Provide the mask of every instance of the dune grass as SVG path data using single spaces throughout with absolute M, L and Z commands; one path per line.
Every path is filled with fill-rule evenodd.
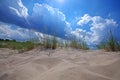
M 88 43 L 86 43 L 84 38 L 81 40 L 77 39 L 77 37 L 73 36 L 71 37 L 70 38 L 70 39 L 65 42 L 65 48 L 69 47 L 72 48 L 77 49 L 88 50 L 89 48 L 87 44 Z
M 64 39 L 60 41 L 60 39 L 59 41 L 57 36 L 56 38 L 56 33 L 54 30 L 53 35 L 51 35 L 43 34 L 43 40 L 42 38 L 39 42 L 35 42 L 36 40 L 36 38 L 35 38 L 30 35 L 30 41 L 23 42 L 19 42 L 15 40 L 11 40 L 7 39 L 3 40 L 5 39 L 0 39 L 0 48 L 9 48 L 14 50 L 18 50 L 20 52 L 28 51 L 33 49 L 39 46 L 41 47 L 39 48 L 50 49 L 55 49 L 59 47 L 63 47 L 68 48 L 70 47 L 73 48 L 86 50 L 89 49 L 86 43 L 84 37 L 83 40 L 79 41 L 81 40 L 79 40 L 74 36 L 73 36 L 68 40 L 64 40 Z M 64 42 L 61 42 L 62 41 Z
M 44 42 L 43 43 L 44 48 L 49 49 L 56 49 L 57 47 L 58 41 L 55 34 L 53 36 L 49 36 L 49 35 L 44 36 L 45 38 Z
M 101 42 L 98 46 L 97 44 L 98 49 L 105 49 L 107 51 L 120 51 L 120 42 L 117 42 L 117 41 L 113 35 L 113 33 L 111 29 L 109 32 L 109 39 L 103 42 Z

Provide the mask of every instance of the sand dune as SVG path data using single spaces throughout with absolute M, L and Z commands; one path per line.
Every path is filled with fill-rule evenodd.
M 120 80 L 120 52 L 107 52 L 100 50 L 96 50 L 94 51 L 90 50 L 86 51 L 71 49 L 66 49 L 48 50 L 43 50 L 35 49 L 31 51 L 25 52 L 20 54 L 15 51 L 8 49 L 0 49 L 0 80 Z

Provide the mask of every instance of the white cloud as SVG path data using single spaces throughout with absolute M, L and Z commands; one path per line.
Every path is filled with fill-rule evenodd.
M 75 30 L 71 32 L 71 34 L 77 37 L 82 38 L 86 35 L 86 30 L 80 29 L 76 28 L 78 29 L 75 29 Z
M 46 34 L 54 35 L 53 34 L 53 32 L 56 32 L 56 34 L 58 37 L 62 37 L 66 36 L 64 34 L 64 30 L 66 27 L 70 27 L 70 23 L 66 21 L 66 17 L 64 13 L 63 13 L 58 9 L 51 6 L 47 4 L 43 4 L 35 3 L 33 8 L 33 12 L 31 16 L 29 16 L 29 22 L 31 23 L 31 27 L 39 31 L 43 32 L 47 31 L 45 32 L 50 32 Z M 45 30 L 46 29 L 48 30 Z
M 28 10 L 23 4 L 21 0 L 16 0 L 15 3 L 17 4 L 12 4 L 8 5 L 9 8 L 13 14 L 18 16 L 21 17 L 25 18 L 25 20 L 28 16 Z
M 65 15 L 60 11 L 58 10 L 60 9 L 54 8 L 52 7 L 47 4 L 43 4 L 35 3 L 33 9 L 33 16 L 42 16 L 48 18 L 46 17 L 50 17 L 54 19 L 54 18 L 59 19 L 62 21 L 65 21 L 66 19 Z
M 84 15 L 84 16 L 80 18 L 80 20 L 76 23 L 81 26 L 82 26 L 82 25 L 87 23 L 91 20 L 91 16 L 90 16 L 87 14 Z
M 19 26 L 23 28 L 32 29 L 36 30 L 37 31 L 52 35 L 53 35 L 54 30 L 55 31 L 57 36 L 60 37 L 64 37 L 64 29 L 68 26 L 70 26 L 70 23 L 66 21 L 66 17 L 64 13 L 62 12 L 57 8 L 55 8 L 47 4 L 33 3 L 34 4 L 33 9 L 31 14 L 28 14 L 28 9 L 23 5 L 22 0 L 14 0 L 14 2 L 12 1 L 7 0 L 3 0 L 2 3 L 2 5 L 0 7 L 0 12 L 2 12 L 1 16 L 0 14 L 1 19 L 0 20 L 4 22 L 14 24 Z M 5 10 L 3 10 L 4 8 L 5 6 Z M 47 31 L 44 30 L 47 29 Z
M 84 24 L 86 24 L 90 26 L 90 31 L 86 32 L 83 34 L 84 29 L 83 31 L 83 29 L 79 29 L 80 34 L 79 32 L 80 35 L 82 36 L 86 34 L 86 38 L 87 42 L 93 44 L 97 44 L 104 40 L 107 40 L 109 36 L 110 35 L 108 35 L 110 30 L 112 30 L 114 33 L 114 31 L 117 27 L 117 25 L 116 21 L 115 21 L 112 19 L 105 19 L 99 16 L 93 16 L 95 17 L 90 16 L 87 14 L 86 14 L 82 17 L 81 17 L 77 24 L 81 26 Z M 76 30 L 72 32 L 75 32 L 73 33 L 78 33 L 78 30 Z M 77 35 L 79 34 L 77 34 L 75 34 Z M 92 23 L 89 23 L 90 22 Z
M 104 19 L 99 16 L 96 16 L 92 18 L 93 23 L 91 25 L 92 27 L 90 29 L 92 33 L 93 38 L 92 41 L 93 42 L 97 44 L 98 43 L 102 41 L 103 40 L 104 40 L 108 39 L 109 35 L 109 31 L 112 30 L 114 33 L 114 31 L 117 27 L 117 25 L 116 21 L 115 21 L 112 19 Z
M 26 40 L 30 40 L 30 38 L 38 38 L 38 37 L 42 38 L 42 33 L 37 32 L 30 30 L 18 27 L 19 26 L 13 25 L 12 25 L 0 22 L 0 38 L 4 39 L 8 38 L 6 39 L 13 39 L 22 41 Z M 15 26 L 16 26 L 16 27 L 15 28 Z M 38 36 L 38 34 L 39 34 L 39 35 Z
M 29 16 L 28 15 L 28 10 L 23 4 L 21 0 L 18 0 L 18 4 L 20 8 L 21 15 L 25 17 Z
M 18 17 L 22 17 L 22 16 L 19 11 L 15 8 L 13 7 L 8 7 L 10 8 L 12 13 L 15 15 L 20 16 Z
M 69 27 L 72 25 L 70 23 L 66 21 L 66 26 Z
M 9 39 L 13 40 L 14 39 L 20 41 L 27 41 L 31 39 L 33 39 L 35 42 L 39 41 L 37 42 L 42 41 L 44 41 L 46 39 L 46 35 L 47 36 L 52 39 L 53 37 L 54 36 L 44 34 L 36 31 L 23 28 L 20 28 L 19 26 L 8 24 L 1 22 L 0 23 L 0 39 Z M 65 40 L 58 37 L 57 36 L 57 40 L 62 43 L 64 43 Z

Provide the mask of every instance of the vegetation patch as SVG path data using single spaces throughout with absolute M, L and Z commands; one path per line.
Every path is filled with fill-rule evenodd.
M 4 39 L 6 40 L 2 39 L 0 39 L 0 48 L 7 48 L 15 50 L 22 51 L 23 52 L 24 51 L 28 51 L 34 48 L 35 44 L 34 43 L 30 41 L 22 42 L 18 42 L 15 40 Z
M 117 41 L 113 35 L 112 31 L 110 30 L 109 34 L 110 32 L 109 37 L 110 38 L 106 41 L 102 42 L 98 45 L 97 44 L 98 49 L 104 49 L 108 51 L 120 51 L 120 42 L 117 42 Z

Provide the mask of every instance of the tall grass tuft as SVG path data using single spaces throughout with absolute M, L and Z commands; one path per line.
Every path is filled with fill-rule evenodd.
M 106 49 L 109 51 L 115 51 L 116 43 L 117 43 L 115 39 L 111 30 L 110 31 L 110 36 L 108 40 L 106 45 Z
M 88 50 L 89 48 L 86 42 L 85 43 L 85 38 L 84 36 L 82 40 L 77 39 L 77 37 L 75 36 L 71 36 L 69 41 L 65 43 L 65 47 L 69 47 L 77 49 Z
M 43 42 L 44 48 L 49 49 L 47 48 L 51 48 L 51 41 L 48 35 L 47 37 L 46 35 L 45 39 L 44 44 Z
M 58 42 L 56 36 L 55 32 L 53 36 L 48 35 L 44 35 L 45 38 L 44 39 L 43 45 L 45 49 L 56 49 L 57 47 Z
M 104 49 L 108 51 L 120 51 L 120 43 L 118 42 L 117 41 L 113 35 L 113 33 L 111 29 L 109 32 L 109 36 L 108 40 L 107 40 L 104 42 L 102 42 L 98 45 L 96 46 L 100 49 Z
M 57 47 L 57 43 L 58 43 L 55 32 L 53 37 L 52 44 L 52 49 L 56 49 Z

